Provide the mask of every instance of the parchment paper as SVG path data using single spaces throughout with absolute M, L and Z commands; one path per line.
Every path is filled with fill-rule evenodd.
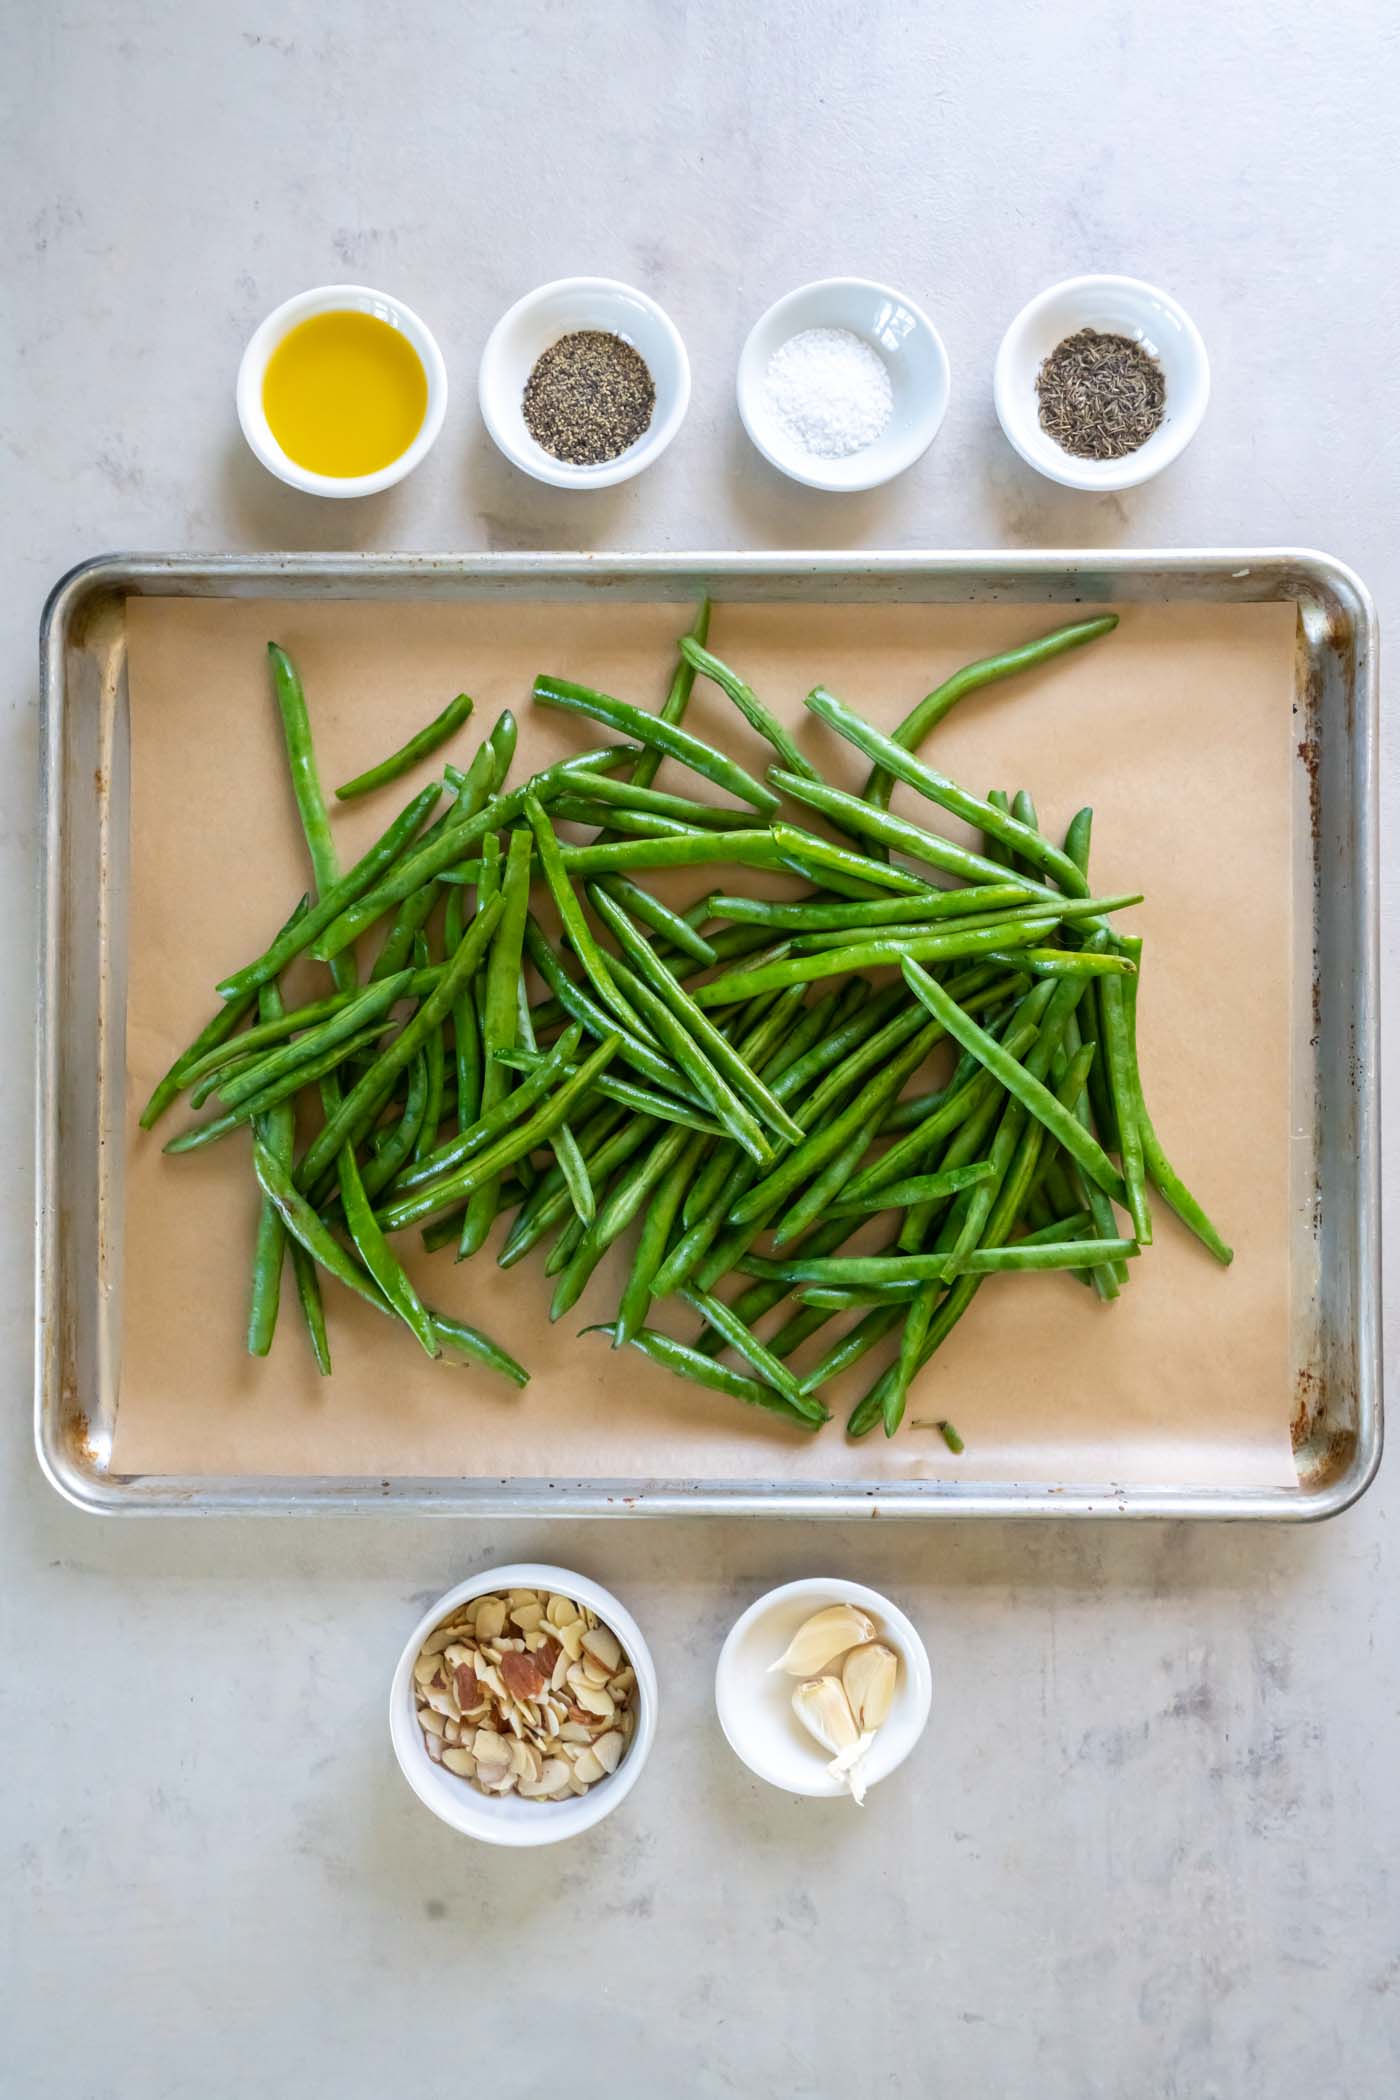
M 1028 787 L 1054 836 L 1083 801 L 1094 803 L 1093 880 L 1099 892 L 1143 889 L 1149 901 L 1126 921 L 1147 937 L 1140 1020 L 1145 1084 L 1166 1148 L 1238 1250 L 1232 1270 L 1221 1271 L 1158 1203 L 1158 1239 L 1112 1307 L 1062 1276 L 993 1278 L 912 1394 L 910 1418 L 952 1417 L 968 1446 L 955 1460 L 930 1428 L 848 1444 L 839 1424 L 885 1358 L 872 1353 L 835 1397 L 836 1420 L 812 1438 L 576 1332 L 612 1311 L 625 1252 L 601 1268 L 577 1310 L 552 1329 L 541 1252 L 502 1272 L 487 1251 L 462 1267 L 400 1235 L 399 1247 L 425 1296 L 492 1333 L 533 1369 L 523 1394 L 485 1373 L 426 1361 L 406 1333 L 327 1283 L 334 1378 L 317 1378 L 288 1283 L 271 1358 L 253 1363 L 243 1347 L 256 1192 L 241 1136 L 181 1158 L 161 1156 L 184 1108 L 148 1138 L 134 1118 L 154 1079 L 212 1012 L 215 979 L 263 947 L 309 879 L 268 686 L 264 642 L 282 641 L 304 673 L 327 789 L 394 747 L 464 685 L 478 702 L 456 757 L 510 704 L 521 726 L 514 778 L 564 752 L 608 740 L 595 726 L 530 707 L 531 676 L 548 668 L 654 707 L 665 694 L 685 613 L 673 605 L 289 603 L 136 599 L 129 606 L 133 797 L 123 1327 L 114 1463 L 121 1472 L 886 1480 L 930 1476 L 1246 1486 L 1290 1481 L 1288 1202 L 1292 610 L 1286 606 L 1128 609 L 1115 636 L 964 703 L 936 733 L 937 764 L 976 789 Z M 953 667 L 1057 624 L 1049 608 L 823 607 L 719 605 L 710 640 L 788 721 L 833 780 L 858 787 L 866 766 L 802 709 L 802 694 L 820 679 L 887 728 Z M 699 684 L 690 724 L 761 772 L 766 752 L 718 693 Z M 347 865 L 399 806 L 397 788 L 335 812 L 336 834 Z M 660 784 L 706 792 L 668 762 Z M 699 873 L 669 887 L 686 901 L 706 885 Z

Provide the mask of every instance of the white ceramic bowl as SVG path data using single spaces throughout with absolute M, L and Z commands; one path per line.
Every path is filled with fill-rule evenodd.
M 645 294 L 616 280 L 596 277 L 573 277 L 553 281 L 524 296 L 501 317 L 486 343 L 478 373 L 481 415 L 496 445 L 509 460 L 532 478 L 564 488 L 594 489 L 624 482 L 654 462 L 671 442 L 684 420 L 690 397 L 690 366 L 681 336 L 663 309 Z M 637 350 L 649 368 L 657 392 L 651 421 L 645 433 L 615 459 L 587 467 L 555 459 L 534 440 L 525 424 L 522 401 L 525 384 L 539 356 L 562 336 L 583 329 L 614 333 Z
M 652 1657 L 637 1623 L 614 1595 L 585 1576 L 548 1564 L 517 1564 L 485 1570 L 445 1593 L 419 1621 L 405 1646 L 391 1685 L 389 1713 L 391 1738 L 399 1766 L 419 1799 L 447 1824 L 464 1835 L 508 1848 L 552 1844 L 590 1829 L 621 1805 L 640 1777 L 654 1742 L 657 1717 L 657 1681 Z M 632 1739 L 615 1773 L 591 1786 L 586 1794 L 555 1802 L 486 1796 L 428 1758 L 416 1716 L 411 1671 L 425 1637 L 459 1605 L 481 1594 L 515 1588 L 546 1588 L 589 1607 L 615 1633 L 637 1676 L 636 1717 Z
M 299 294 L 278 307 L 261 323 L 246 347 L 237 375 L 236 402 L 240 424 L 251 449 L 268 470 L 290 486 L 321 496 L 343 499 L 376 493 L 402 480 L 427 455 L 443 426 L 448 394 L 445 365 L 434 337 L 416 313 L 391 295 L 359 285 L 327 285 Z M 375 473 L 342 477 L 312 472 L 291 459 L 274 437 L 263 408 L 263 381 L 271 354 L 294 326 L 317 314 L 348 309 L 368 313 L 400 331 L 417 353 L 427 379 L 427 404 L 423 421 L 412 443 L 399 457 Z
M 894 288 L 862 278 L 833 278 L 804 285 L 776 302 L 753 327 L 740 354 L 737 379 L 738 410 L 750 439 L 768 461 L 797 482 L 828 491 L 860 491 L 882 484 L 906 470 L 926 452 L 941 424 L 950 398 L 951 376 L 947 352 L 935 328 L 923 312 Z M 811 328 L 842 328 L 856 334 L 881 356 L 890 376 L 894 399 L 893 415 L 880 436 L 860 451 L 838 459 L 819 458 L 797 445 L 777 418 L 767 398 L 766 371 L 770 356 L 791 337 Z
M 931 1672 L 924 1644 L 908 1617 L 879 1592 L 839 1578 L 814 1578 L 788 1583 L 759 1598 L 737 1621 L 722 1647 L 716 1673 L 716 1703 L 721 1726 L 732 1749 L 757 1776 L 790 1793 L 819 1798 L 849 1798 L 845 1782 L 828 1774 L 825 1755 L 792 1713 L 791 1698 L 799 1679 L 770 1669 L 804 1621 L 829 1605 L 845 1602 L 865 1610 L 876 1622 L 880 1637 L 899 1654 L 900 1670 L 890 1716 L 877 1733 L 863 1767 L 871 1790 L 908 1757 L 926 1727 L 931 1703 Z
M 1061 485 L 1092 491 L 1119 490 L 1145 482 L 1178 457 L 1201 426 L 1210 392 L 1209 362 L 1203 340 L 1185 310 L 1165 292 L 1135 277 L 1087 274 L 1056 284 L 1028 303 L 1015 318 L 1000 344 L 994 371 L 995 406 L 1005 435 L 1027 464 Z M 1064 338 L 1086 327 L 1131 337 L 1161 361 L 1166 383 L 1165 414 L 1156 432 L 1136 451 L 1110 462 L 1081 459 L 1067 452 L 1039 427 L 1036 381 L 1042 363 Z

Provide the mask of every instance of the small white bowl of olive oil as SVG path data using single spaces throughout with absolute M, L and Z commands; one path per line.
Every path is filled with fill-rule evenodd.
M 251 449 L 267 469 L 291 487 L 338 500 L 376 493 L 402 480 L 428 453 L 442 428 L 447 402 L 447 375 L 438 345 L 419 315 L 391 295 L 358 285 L 329 285 L 303 292 L 275 309 L 254 332 L 240 363 L 236 393 L 238 419 Z

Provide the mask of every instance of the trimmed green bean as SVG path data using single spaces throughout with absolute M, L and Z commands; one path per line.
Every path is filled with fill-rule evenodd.
M 493 936 L 485 974 L 485 997 L 480 1020 L 484 1058 L 481 1100 L 483 1118 L 490 1114 L 510 1091 L 512 1081 L 508 1069 L 494 1058 L 497 1048 L 513 1049 L 517 1038 L 524 927 L 527 914 L 533 844 L 529 832 L 514 831 L 511 835 L 501 888 L 502 911 Z M 489 1234 L 499 1203 L 499 1179 L 484 1182 L 471 1193 L 459 1245 L 458 1258 L 465 1259 L 478 1250 Z
M 630 1339 L 644 1323 L 654 1294 L 655 1279 L 687 1186 L 691 1182 L 704 1139 L 694 1135 L 676 1152 L 672 1163 L 660 1180 L 646 1209 L 627 1282 L 620 1299 L 615 1321 L 613 1347 L 618 1347 Z
M 388 1015 L 391 1008 L 407 995 L 412 972 L 404 969 L 389 979 L 364 987 L 339 1010 L 301 1036 L 261 1056 L 235 1076 L 215 1083 L 224 1107 L 231 1108 L 261 1092 L 274 1081 L 359 1032 L 370 1023 Z
M 800 1394 L 796 1379 L 724 1302 L 706 1292 L 683 1287 L 678 1294 L 682 1301 L 723 1337 L 726 1344 L 742 1356 L 761 1380 L 783 1394 L 794 1409 L 818 1427 L 825 1418 L 825 1408 Z
M 192 1126 L 166 1142 L 162 1150 L 173 1157 L 205 1147 L 266 1113 L 322 1077 L 333 1073 L 354 1053 L 379 1039 L 392 1024 L 381 1020 L 270 1083 L 262 1091 L 206 1123 Z
M 819 778 L 818 774 L 777 719 L 752 690 L 732 669 L 693 638 L 685 637 L 679 644 L 681 654 L 697 673 L 708 678 L 720 688 L 758 734 L 777 754 L 785 767 L 806 777 Z
M 428 1184 L 470 1160 L 549 1095 L 554 1087 L 578 1069 L 570 1061 L 577 1049 L 583 1031 L 574 1023 L 546 1053 L 533 1055 L 532 1067 L 519 1087 L 498 1097 L 470 1126 L 427 1153 L 415 1156 L 393 1180 L 391 1192 L 395 1197 Z
M 687 1100 L 631 1084 L 608 1075 L 597 1083 L 596 1092 L 635 1111 L 659 1120 L 678 1123 L 712 1138 L 725 1136 L 723 1126 L 702 1114 Z M 497 1060 L 516 1070 L 527 1073 L 536 1071 L 545 1053 L 518 1050 L 496 1052 Z M 570 1064 L 561 1072 L 560 1077 L 571 1076 L 576 1067 Z
M 705 1102 L 729 1135 L 736 1139 L 750 1156 L 764 1164 L 772 1157 L 772 1148 L 755 1114 L 738 1095 L 695 1038 L 652 987 L 619 960 L 614 966 L 628 995 L 685 1078 L 692 1092 Z
M 829 1418 L 824 1409 L 820 1417 L 801 1411 L 778 1389 L 735 1372 L 658 1330 L 643 1328 L 631 1337 L 630 1345 L 678 1377 L 762 1407 L 810 1430 Z M 611 1325 L 601 1324 L 580 1331 L 612 1333 Z
M 950 931 L 897 942 L 872 940 L 810 956 L 791 956 L 777 962 L 728 973 L 701 986 L 694 997 L 701 1006 L 729 1004 L 767 990 L 862 970 L 910 962 L 927 963 L 996 955 L 1005 967 L 1005 950 L 1024 942 L 1028 947 L 1054 925 L 1054 918 L 1027 918 L 1018 923 L 968 932 Z
M 1139 1243 L 1131 1239 L 1101 1240 L 1090 1238 L 1057 1243 L 1040 1240 L 1033 1244 L 1023 1241 L 1000 1247 L 980 1247 L 950 1259 L 950 1275 L 983 1275 L 992 1273 L 1076 1269 L 1133 1257 L 1140 1253 Z
M 844 1200 L 831 1207 L 828 1214 L 833 1217 L 852 1217 L 885 1209 L 903 1208 L 915 1203 L 935 1201 L 992 1178 L 994 1170 L 989 1160 L 882 1184 L 876 1193 L 869 1194 L 858 1200 Z
M 439 714 L 384 760 L 335 789 L 337 800 L 352 800 L 398 778 L 433 752 L 460 728 L 472 713 L 473 701 L 464 691 L 458 694 Z
M 750 809 L 734 810 L 638 785 L 635 779 L 627 781 L 582 771 L 572 776 L 572 793 L 579 798 L 608 805 L 611 810 L 630 810 L 670 819 L 692 829 L 723 831 L 747 830 L 753 826 L 753 813 Z
M 1118 615 L 1110 614 L 1066 626 L 1013 649 L 966 665 L 924 697 L 894 730 L 891 741 L 912 752 L 966 694 L 1039 665 L 1111 631 L 1118 625 Z M 880 808 L 888 807 L 894 776 L 877 764 L 867 778 L 863 798 Z
M 714 948 L 680 916 L 646 891 L 622 876 L 602 877 L 597 887 L 657 933 L 705 967 L 712 967 L 718 959 Z
M 687 711 L 693 688 L 696 672 L 683 656 L 679 656 L 667 697 L 660 711 L 660 719 L 673 725 L 681 723 Z M 635 786 L 650 788 L 660 767 L 664 754 L 659 748 L 649 747 L 644 749 L 632 771 L 631 780 Z M 691 630 L 691 637 L 702 645 L 708 640 L 712 604 L 707 596 L 700 601 Z
M 1134 1093 L 1145 1169 L 1161 1197 L 1220 1263 L 1228 1267 L 1233 1260 L 1233 1251 L 1172 1166 L 1158 1137 L 1145 1104 L 1140 1073 L 1136 1026 L 1138 977 L 1125 981 L 1124 1004 L 1133 1067 Z M 1123 945 L 1136 964 L 1142 948 L 1140 938 L 1123 937 Z
M 892 848 L 969 884 L 1004 886 L 1017 881 L 1032 902 L 1059 902 L 1062 893 L 991 858 L 953 843 L 905 819 L 872 807 L 839 790 L 773 770 L 770 777 L 789 794 L 879 844 Z

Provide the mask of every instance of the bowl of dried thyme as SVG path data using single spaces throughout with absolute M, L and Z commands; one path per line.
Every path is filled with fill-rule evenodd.
M 1145 482 L 1178 457 L 1198 430 L 1209 398 L 1210 374 L 1205 344 L 1188 314 L 1170 295 L 1144 281 L 1125 276 L 1085 275 L 1056 284 L 1025 305 L 1007 330 L 997 356 L 994 379 L 995 406 L 1005 435 L 1024 460 L 1053 481 L 1088 491 L 1113 492 Z
M 679 430 L 689 403 L 690 369 L 682 337 L 661 307 L 646 294 L 614 279 L 574 276 L 547 284 L 520 299 L 497 323 L 484 349 L 479 372 L 479 400 L 483 420 L 502 454 L 531 477 L 560 487 L 599 488 L 629 479 L 659 457 Z

